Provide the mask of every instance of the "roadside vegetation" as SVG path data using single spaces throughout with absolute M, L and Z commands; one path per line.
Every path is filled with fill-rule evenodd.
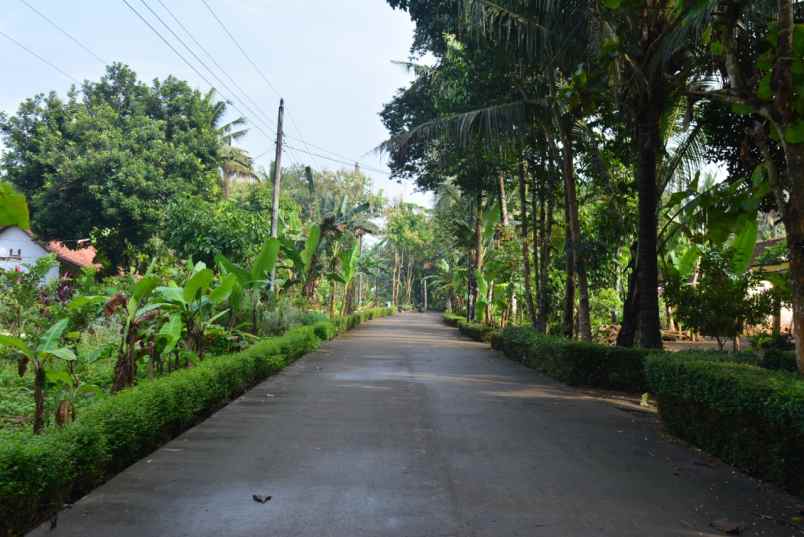
M 362 322 L 393 312 L 368 275 L 377 267 L 363 249 L 366 235 L 380 236 L 385 201 L 360 171 L 318 171 L 298 165 L 283 169 L 277 238 L 271 236 L 272 189 L 267 172 L 259 168 L 245 151 L 233 145 L 248 130 L 243 119 L 232 118 L 225 103 L 174 78 L 144 85 L 128 67 L 115 63 L 99 82 L 88 82 L 64 99 L 54 94 L 37 96 L 23 103 L 15 115 L 0 117 L 0 130 L 7 148 L 2 157 L 0 228 L 16 226 L 41 241 L 58 240 L 76 249 L 91 244 L 97 253 L 94 265 L 67 272 L 52 253 L 0 274 L 0 534 L 19 535 L 52 511 L 83 493 L 327 339 Z M 49 280 L 55 267 L 62 275 Z
M 487 341 L 512 358 L 570 384 L 631 392 L 658 400 L 659 411 L 669 431 L 754 474 L 801 494 L 804 445 L 804 278 L 804 107 L 804 11 L 797 1 L 624 1 L 386 0 L 392 7 L 406 11 L 417 25 L 408 68 L 416 79 L 384 107 L 381 115 L 391 136 L 379 149 L 389 155 L 394 174 L 437 193 L 428 232 L 418 234 L 433 247 L 416 247 L 415 252 L 432 251 L 415 278 L 419 292 L 430 289 L 429 303 L 447 311 L 443 320 L 474 340 Z

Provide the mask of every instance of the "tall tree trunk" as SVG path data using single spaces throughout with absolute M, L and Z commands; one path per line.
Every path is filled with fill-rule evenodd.
M 531 203 L 531 213 L 532 260 L 533 271 L 535 271 L 534 278 L 536 285 L 534 296 L 535 315 L 533 318 L 533 325 L 535 330 L 542 333 L 546 330 L 540 323 L 541 319 L 541 313 L 539 309 L 539 298 L 541 295 L 541 281 L 540 277 L 541 271 L 540 245 L 544 234 L 544 228 L 542 219 L 544 210 L 543 176 L 531 173 L 531 189 L 530 193 Z M 540 170 L 542 174 L 545 172 Z
M 804 144 L 788 142 L 783 131 L 781 137 L 786 160 L 788 180 L 790 184 L 788 203 L 783 215 L 785 221 L 790 259 L 790 274 L 792 286 L 793 328 L 799 372 L 804 376 Z M 775 107 L 783 125 L 788 127 L 801 120 L 801 114 L 795 111 L 794 80 L 793 73 L 795 53 L 794 48 L 794 36 L 796 32 L 794 0 L 778 0 L 779 33 L 777 51 L 777 64 L 774 70 L 774 83 L 776 90 Z
M 479 295 L 479 289 L 477 277 L 482 271 L 483 250 L 482 239 L 482 234 L 483 206 L 482 208 L 483 196 L 482 191 L 478 191 L 476 201 L 474 229 L 474 255 L 472 271 L 471 301 L 472 301 L 471 307 L 472 311 L 469 320 L 476 321 L 478 313 L 476 309 Z
M 406 290 L 407 304 L 412 304 L 412 289 L 414 269 L 414 258 L 412 254 L 409 255 L 407 274 L 406 275 Z
M 804 144 L 784 144 L 787 166 L 787 173 L 790 184 L 789 199 L 784 216 L 785 220 L 789 254 L 789 269 L 792 287 L 793 331 L 796 346 L 797 360 L 800 374 L 804 375 Z
M 521 210 L 520 223 L 520 239 L 522 250 L 522 255 L 523 275 L 525 291 L 525 300 L 527 308 L 531 321 L 535 325 L 536 314 L 534 304 L 532 289 L 532 282 L 530 262 L 530 253 L 528 223 L 526 184 L 526 177 L 527 173 L 525 160 L 520 160 L 519 167 L 518 187 Z
M 498 176 L 498 184 L 500 203 L 501 219 L 501 223 L 503 228 L 507 228 L 509 224 L 509 217 L 504 176 L 501 172 Z
M 473 262 L 475 258 L 474 250 L 470 249 L 467 259 L 467 286 L 466 309 L 466 316 L 467 320 L 473 320 L 475 313 L 475 299 L 476 295 L 474 294 L 477 286 Z
M 638 265 L 638 243 L 633 243 L 631 250 L 631 260 L 629 264 L 630 269 L 628 280 L 628 286 L 626 298 L 623 304 L 623 316 L 620 328 L 617 336 L 616 345 L 624 347 L 633 347 L 638 325 L 638 281 L 637 277 Z
M 562 324 L 564 337 L 572 339 L 574 335 L 575 322 L 574 321 L 575 297 L 575 274 L 574 251 L 569 231 L 570 226 L 565 191 L 565 231 L 566 269 L 566 279 L 564 301 L 563 321 Z
M 399 269 L 399 252 L 394 248 L 394 263 L 392 279 L 391 283 L 392 299 L 392 305 L 396 307 L 398 303 L 397 286 L 397 281 Z
M 560 121 L 563 151 L 563 167 L 569 228 L 570 244 L 575 271 L 577 275 L 579 296 L 578 325 L 579 337 L 586 341 L 591 341 L 592 337 L 591 329 L 588 281 L 584 256 L 580 252 L 580 227 L 574 171 L 573 139 L 571 130 L 573 126 L 572 117 L 564 116 Z
M 645 348 L 662 348 L 662 343 L 659 310 L 657 246 L 658 208 L 657 165 L 658 151 L 661 146 L 660 123 L 663 102 L 661 89 L 662 81 L 653 84 L 653 94 L 643 97 L 638 115 L 637 137 L 638 157 L 638 168 L 637 172 L 639 207 L 639 241 L 637 278 L 638 296 L 640 345 Z
M 537 313 L 534 328 L 541 333 L 546 333 L 550 309 L 548 288 L 549 282 L 550 248 L 552 237 L 553 203 L 552 193 L 547 191 L 547 178 L 542 178 L 538 185 L 538 193 L 535 184 L 532 196 L 534 231 L 534 266 L 537 272 L 536 277 L 538 282 L 536 299 Z M 536 213 L 538 206 L 538 216 Z

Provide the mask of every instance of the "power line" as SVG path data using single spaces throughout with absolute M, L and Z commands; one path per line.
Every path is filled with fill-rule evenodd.
M 271 82 L 262 70 L 246 51 L 213 9 L 207 0 L 202 0 L 207 9 L 213 17 L 251 65 L 274 93 L 281 99 L 282 95 Z M 306 146 L 307 144 L 293 116 L 288 110 L 288 116 L 292 126 L 297 132 L 299 136 L 299 141 Z
M 141 20 L 159 37 L 161 41 L 165 43 L 171 50 L 209 86 L 213 89 L 215 89 L 214 85 L 190 62 L 138 11 L 130 4 L 128 0 L 122 0 L 125 5 Z M 272 140 L 272 137 L 265 132 L 257 123 L 253 126 L 264 135 L 268 140 Z M 230 102 L 231 106 L 237 110 L 241 115 L 245 115 L 237 106 Z
M 169 8 L 162 0 L 157 0 L 162 7 L 171 17 L 176 23 L 199 48 L 223 74 L 232 84 L 254 107 L 257 111 L 261 113 L 263 117 L 271 128 L 273 128 L 273 122 L 270 117 L 251 97 L 215 58 L 202 44 L 193 34 Z
M 22 49 L 38 59 L 42 62 L 79 85 L 80 81 L 51 62 L 32 50 L 1 30 L 0 31 L 0 35 L 1 35 Z
M 363 165 L 359 162 L 338 159 L 317 153 L 308 151 L 303 149 L 285 144 L 285 147 L 287 147 L 308 155 L 323 159 L 348 166 L 352 166 L 356 164 L 360 165 L 361 169 L 372 172 L 389 176 L 392 174 L 389 172 L 375 168 Z M 267 152 L 265 152 L 259 156 L 264 156 Z
M 282 98 L 281 94 L 259 66 L 251 57 L 211 6 L 207 0 L 201 0 L 218 24 L 268 86 L 278 97 Z M 299 137 L 290 136 L 286 135 L 287 138 L 296 140 L 305 146 L 307 154 L 316 155 L 312 152 L 311 147 L 338 157 L 344 159 L 350 160 L 352 164 L 360 160 L 354 159 L 309 142 L 304 138 L 292 114 L 289 109 L 287 114 L 291 123 Z M 389 173 L 379 170 L 374 171 L 385 174 Z M 331 158 L 326 158 L 329 160 L 338 161 Z
M 237 96 L 236 92 L 232 91 L 230 87 L 211 69 L 209 67 L 173 30 L 150 6 L 145 0 L 139 0 L 146 8 L 195 59 L 226 91 L 233 95 L 243 107 L 259 120 L 262 119 L 254 111 Z
M 18 0 L 23 4 L 71 40 L 89 54 L 105 66 L 109 63 L 84 44 L 74 36 L 56 23 L 43 13 L 32 5 L 26 0 Z

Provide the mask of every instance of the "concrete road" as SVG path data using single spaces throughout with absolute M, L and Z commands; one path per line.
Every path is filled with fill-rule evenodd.
M 723 535 L 709 524 L 721 518 L 746 525 L 742 535 L 801 536 L 804 532 L 789 524 L 804 502 L 758 483 L 664 436 L 654 415 L 622 407 L 560 385 L 488 349 L 486 345 L 463 340 L 434 315 L 408 314 L 369 323 L 330 343 L 259 386 L 62 512 L 55 532 L 46 525 L 31 533 L 37 536 L 113 537 L 299 536 L 322 537 L 398 536 L 403 537 L 526 536 L 668 536 Z M 253 501 L 254 494 L 272 497 L 265 504 Z

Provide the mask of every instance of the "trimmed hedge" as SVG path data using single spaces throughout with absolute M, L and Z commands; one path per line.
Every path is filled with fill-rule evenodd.
M 652 355 L 646 359 L 646 371 L 651 390 L 658 401 L 660 416 L 670 432 L 756 477 L 780 484 L 793 494 L 804 494 L 804 379 L 794 374 L 764 370 L 755 366 L 706 360 L 693 353 Z
M 451 313 L 445 312 L 443 315 L 443 319 L 444 323 L 450 326 L 454 327 L 458 327 L 458 322 L 467 320 L 463 316 Z
M 394 308 L 372 308 L 359 311 L 347 316 L 337 318 L 335 322 L 338 332 L 342 332 L 353 328 L 366 321 L 380 317 L 394 315 L 395 311 Z
M 459 320 L 458 325 L 459 333 L 476 341 L 490 342 L 493 336 L 499 329 L 484 324 L 463 320 Z
M 461 334 L 476 341 L 490 342 L 499 329 L 480 323 L 469 321 L 463 316 L 447 312 L 443 314 L 443 322 L 449 326 L 457 327 Z
M 188 428 L 265 378 L 277 372 L 337 333 L 336 325 L 328 321 L 319 321 L 312 325 L 295 328 L 282 336 L 262 340 L 245 351 L 229 355 L 208 358 L 192 368 L 177 371 L 167 376 L 145 382 L 100 401 L 79 415 L 75 423 L 63 429 L 53 429 L 42 435 L 23 433 L 0 433 L 0 535 L 11 536 L 20 535 L 62 507 L 64 503 L 77 498 Z M 365 320 L 388 314 L 387 308 L 362 312 L 347 323 L 351 327 Z
M 647 350 L 617 347 L 585 342 L 571 341 L 559 337 L 547 336 L 539 334 L 529 327 L 508 327 L 492 338 L 492 347 L 502 351 L 509 357 L 570 385 L 620 390 L 637 393 L 648 391 L 648 385 L 644 371 L 644 360 L 651 352 Z

